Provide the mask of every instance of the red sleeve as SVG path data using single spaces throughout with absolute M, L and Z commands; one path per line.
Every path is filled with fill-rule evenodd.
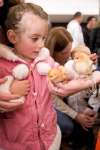
M 0 78 L 2 78 L 6 76 L 11 74 L 11 67 L 13 67 L 9 64 L 12 63 L 7 61 L 8 60 L 0 59 Z

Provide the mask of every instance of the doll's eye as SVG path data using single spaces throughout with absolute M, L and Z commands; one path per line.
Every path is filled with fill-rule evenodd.
M 74 58 L 78 60 L 79 58 L 80 57 L 76 57 Z

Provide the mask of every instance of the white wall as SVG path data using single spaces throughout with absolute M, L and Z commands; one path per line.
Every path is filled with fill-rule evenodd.
M 59 20 L 61 17 L 62 19 L 63 21 L 66 17 L 66 16 L 70 17 L 69 16 L 74 14 L 76 11 L 80 11 L 85 15 L 99 15 L 99 0 L 25 0 L 25 2 L 32 2 L 37 4 L 43 7 L 46 12 L 50 15 L 52 19 Z

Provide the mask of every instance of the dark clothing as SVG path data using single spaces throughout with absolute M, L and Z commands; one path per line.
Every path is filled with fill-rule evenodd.
M 100 27 L 93 29 L 91 33 L 90 43 L 91 49 L 93 52 L 96 52 L 96 49 L 100 49 Z
M 4 0 L 4 4 L 3 7 L 0 7 L 0 26 L 2 26 L 3 27 L 6 19 L 9 8 L 9 0 Z
M 0 43 L 6 44 L 9 45 L 8 38 L 7 40 L 6 32 L 5 21 L 7 17 L 8 12 L 10 7 L 12 6 L 15 4 L 12 5 L 11 0 L 4 0 L 4 4 L 1 8 L 0 6 Z M 14 1 L 15 0 L 13 0 L 13 1 Z
M 90 49 L 90 36 L 91 30 L 90 30 L 85 26 L 83 27 L 82 28 L 83 33 L 84 41 L 87 47 L 88 46 Z
M 92 128 L 90 129 L 87 130 L 89 131 L 85 131 L 81 126 L 81 125 L 74 120 L 69 117 L 65 114 L 58 110 L 56 110 L 57 112 L 57 122 L 61 130 L 62 134 L 63 141 L 64 139 L 71 149 L 72 148 L 74 150 L 80 150 L 84 145 L 87 146 L 87 150 L 93 150 L 94 138 L 94 136 Z
M 91 33 L 90 42 L 90 47 L 92 52 L 95 53 L 93 52 L 97 53 L 98 57 L 98 64 L 100 67 L 100 27 L 95 28 Z
M 72 141 L 73 145 L 71 146 L 75 149 L 73 150 L 79 150 L 82 148 L 80 147 L 86 146 L 87 148 L 87 150 L 94 150 L 94 138 L 93 129 L 91 128 L 86 131 L 77 123 L 74 121 L 74 128 L 72 136 Z
M 56 109 L 57 115 L 57 122 L 61 130 L 63 138 L 66 138 L 66 140 L 69 139 L 69 138 L 73 131 L 74 125 L 72 119 L 68 116 L 62 112 Z

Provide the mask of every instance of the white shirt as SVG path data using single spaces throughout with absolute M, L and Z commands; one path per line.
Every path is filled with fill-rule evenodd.
M 84 45 L 84 40 L 81 26 L 76 20 L 72 20 L 72 22 L 71 20 L 67 26 L 67 29 L 70 33 L 73 39 L 72 48 L 74 48 L 78 46 L 79 45 Z

